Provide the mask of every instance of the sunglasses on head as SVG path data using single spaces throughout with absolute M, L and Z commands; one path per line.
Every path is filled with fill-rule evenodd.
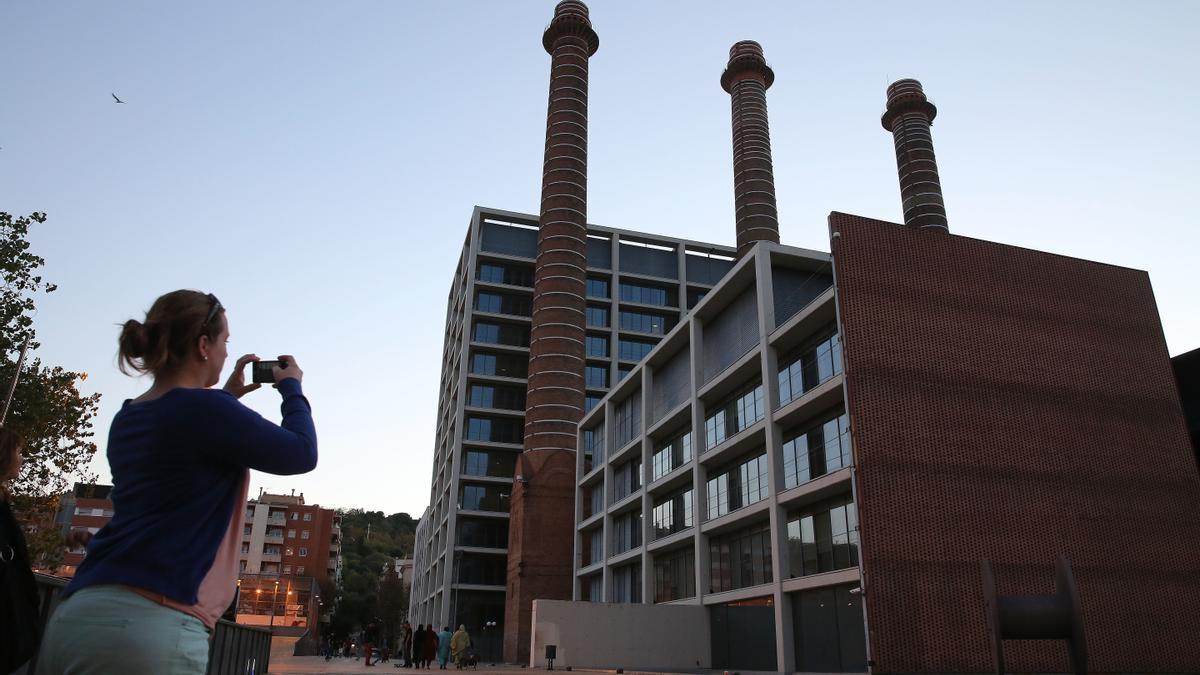
M 204 333 L 207 329 L 209 325 L 222 308 L 222 304 L 216 296 L 210 293 L 206 295 L 211 304 L 210 308 L 205 319 L 201 325 L 201 333 Z

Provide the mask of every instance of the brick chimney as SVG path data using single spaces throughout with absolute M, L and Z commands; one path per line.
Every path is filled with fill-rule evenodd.
M 573 594 L 572 571 L 576 432 L 584 407 L 584 371 L 586 238 L 587 102 L 589 57 L 597 51 L 599 38 L 591 26 L 586 5 L 576 0 L 564 0 L 556 5 L 554 17 L 543 36 L 543 46 L 551 56 L 551 73 L 534 291 L 523 452 L 517 461 L 510 505 L 510 524 L 503 654 L 508 662 L 528 662 L 533 599 L 569 600 Z
M 737 253 L 739 259 L 759 241 L 780 242 L 765 91 L 773 84 L 774 75 L 764 58 L 761 45 L 754 41 L 738 41 L 731 47 L 728 64 L 721 77 L 721 87 L 731 95 Z
M 948 232 L 948 224 L 931 136 L 931 124 L 937 112 L 936 108 L 926 97 L 919 81 L 912 79 L 902 79 L 891 84 L 887 89 L 886 110 L 881 119 L 882 126 L 893 134 L 901 191 L 905 225 L 918 229 Z

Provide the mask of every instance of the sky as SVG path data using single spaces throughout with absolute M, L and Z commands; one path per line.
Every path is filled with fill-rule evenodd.
M 215 293 L 228 309 L 231 355 L 296 355 L 320 435 L 320 465 L 307 476 L 253 475 L 252 490 L 304 493 L 309 504 L 420 514 L 428 503 L 446 298 L 474 204 L 536 214 L 539 199 L 549 67 L 540 36 L 554 13 L 551 1 L 162 3 L 6 1 L 0 8 L 0 211 L 49 213 L 30 239 L 57 291 L 39 299 L 36 323 L 44 361 L 90 374 L 80 390 L 101 393 L 93 470 L 106 481 L 105 436 L 120 403 L 148 389 L 150 381 L 121 375 L 115 366 L 118 324 L 143 315 L 157 295 L 183 287 Z M 917 77 L 939 109 L 933 133 L 951 232 L 1149 271 L 1171 355 L 1200 347 L 1196 265 L 1200 260 L 1200 2 L 740 2 L 588 2 L 601 47 L 590 63 L 589 222 L 730 245 L 734 243 L 730 103 L 718 80 L 734 41 L 759 40 L 777 78 L 767 93 L 782 243 L 828 251 L 827 214 L 835 210 L 898 222 L 902 216 L 891 137 L 878 124 L 888 82 Z M 277 393 L 263 388 L 243 401 L 268 418 L 279 421 Z

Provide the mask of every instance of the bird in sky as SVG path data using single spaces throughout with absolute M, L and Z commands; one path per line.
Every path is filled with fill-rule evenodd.
M 126 102 L 122 101 L 119 97 L 117 97 L 115 93 L 111 94 L 116 103 L 120 104 L 124 104 Z

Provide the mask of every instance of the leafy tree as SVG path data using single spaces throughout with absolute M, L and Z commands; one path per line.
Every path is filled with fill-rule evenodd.
M 330 633 L 338 637 L 349 635 L 377 618 L 383 622 L 383 635 L 395 636 L 400 623 L 407 617 L 408 595 L 391 570 L 394 558 L 412 556 L 416 523 L 408 514 L 400 513 L 385 516 L 382 511 L 341 510 L 343 538 L 343 570 L 340 594 L 331 617 Z
M 61 536 L 52 522 L 58 507 L 58 496 L 70 485 L 70 477 L 83 474 L 96 451 L 93 428 L 100 395 L 83 396 L 76 387 L 88 374 L 46 364 L 32 353 L 40 347 L 34 327 L 35 297 L 55 291 L 58 286 L 44 280 L 38 272 L 45 260 L 31 253 L 27 235 L 32 225 L 45 223 L 46 216 L 43 212 L 17 218 L 0 211 L 0 270 L 3 274 L 3 285 L 0 289 L 0 360 L 0 397 L 6 394 L 16 372 L 20 349 L 28 338 L 30 355 L 22 367 L 5 426 L 25 436 L 22 471 L 12 486 L 14 508 L 28 528 L 31 556 L 43 566 L 54 568 L 61 559 L 63 549 Z

